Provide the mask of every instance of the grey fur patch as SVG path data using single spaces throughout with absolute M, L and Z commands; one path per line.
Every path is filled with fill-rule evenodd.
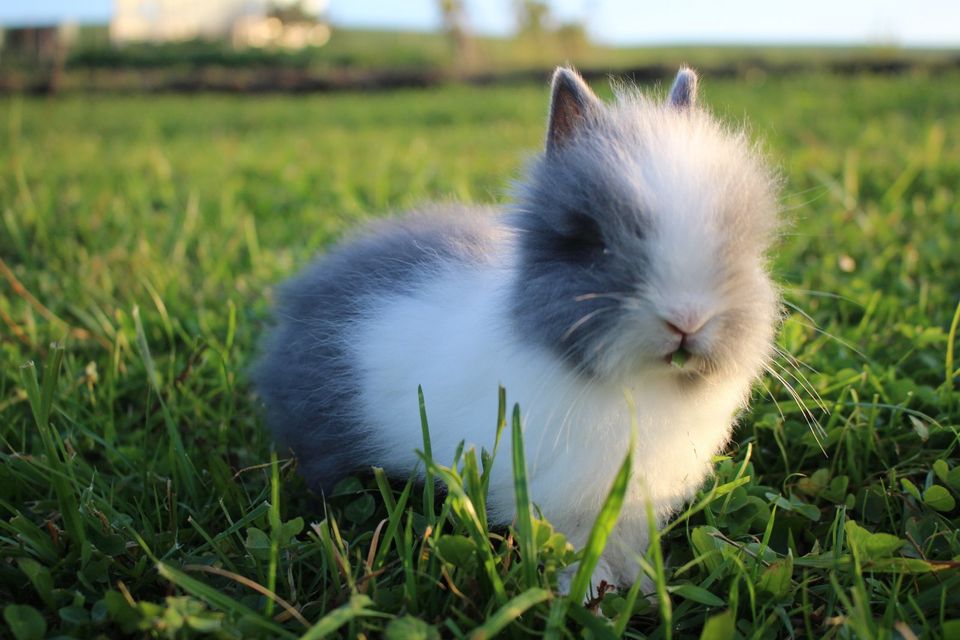
M 669 93 L 669 104 L 680 109 L 687 109 L 695 105 L 696 101 L 698 85 L 698 78 L 695 72 L 691 68 L 684 67 L 679 70 Z
M 646 271 L 647 253 L 637 250 L 637 244 L 643 242 L 648 223 L 626 185 L 617 182 L 615 169 L 582 155 L 582 148 L 570 147 L 562 153 L 547 155 L 531 166 L 526 181 L 519 186 L 518 203 L 509 221 L 517 229 L 521 278 L 514 284 L 512 308 L 515 327 L 525 340 L 545 346 L 581 372 L 592 373 L 592 361 L 598 346 L 616 325 L 621 294 L 641 284 Z
M 252 380 L 266 407 L 268 424 L 279 441 L 297 453 L 301 471 L 311 488 L 327 490 L 345 475 L 358 469 L 370 436 L 358 413 L 358 376 L 345 339 L 352 324 L 362 320 L 372 298 L 385 293 L 399 294 L 409 291 L 442 268 L 455 263 L 486 264 L 494 248 L 490 211 L 455 206 L 434 212 L 430 211 L 374 223 L 359 237 L 338 246 L 279 288 L 274 327 L 261 343 L 261 356 L 252 369 Z

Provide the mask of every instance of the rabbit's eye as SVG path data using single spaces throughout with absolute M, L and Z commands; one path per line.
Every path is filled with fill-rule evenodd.
M 602 233 L 596 221 L 591 217 L 581 213 L 572 213 L 568 219 L 564 229 L 558 240 L 558 248 L 571 259 L 581 261 L 595 261 L 598 257 L 608 253 Z

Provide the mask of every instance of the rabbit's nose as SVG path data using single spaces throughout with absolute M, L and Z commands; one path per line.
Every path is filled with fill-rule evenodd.
M 673 333 L 680 336 L 682 341 L 688 337 L 696 333 L 705 325 L 708 318 L 702 315 L 686 313 L 684 314 L 674 314 L 669 317 L 663 319 L 668 329 Z
M 686 337 L 689 333 L 689 332 L 682 329 L 673 323 L 669 321 L 665 321 L 668 328 L 671 332 L 681 336 L 682 339 Z

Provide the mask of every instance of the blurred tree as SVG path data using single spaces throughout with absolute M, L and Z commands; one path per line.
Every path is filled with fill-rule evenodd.
M 571 21 L 562 23 L 556 30 L 556 36 L 562 51 L 563 57 L 567 60 L 573 60 L 578 59 L 588 51 L 589 47 L 589 40 L 585 24 L 583 22 Z
M 517 32 L 520 37 L 540 38 L 549 28 L 550 16 L 550 9 L 548 3 L 543 0 L 515 0 L 514 4 L 517 21 Z
M 267 17 L 275 17 L 285 24 L 308 23 L 312 24 L 320 21 L 320 15 L 310 6 L 313 4 L 303 0 L 292 2 L 272 2 L 267 13 Z
M 527 63 L 536 65 L 553 64 L 559 59 L 571 62 L 581 59 L 591 50 L 585 23 L 581 20 L 571 20 L 559 23 L 552 13 L 548 2 L 544 0 L 514 0 L 513 5 L 516 18 L 516 36 L 521 45 L 520 49 Z
M 461 72 L 473 67 L 475 63 L 476 52 L 469 30 L 466 12 L 463 0 L 439 0 L 440 9 L 443 18 L 444 30 L 448 36 L 452 45 L 454 53 L 454 65 Z

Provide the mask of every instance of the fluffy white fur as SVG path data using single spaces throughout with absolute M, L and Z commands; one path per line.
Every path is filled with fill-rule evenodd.
M 423 287 L 416 297 L 403 296 L 377 304 L 376 316 L 357 325 L 353 341 L 363 374 L 362 407 L 377 444 L 369 459 L 402 476 L 417 464 L 415 450 L 422 445 L 417 399 L 417 383 L 424 389 L 435 459 L 450 463 L 460 441 L 492 451 L 496 426 L 496 397 L 499 384 L 508 389 L 508 401 L 521 403 L 531 496 L 547 518 L 577 546 L 582 546 L 628 448 L 631 419 L 626 393 L 633 397 L 639 429 L 634 461 L 634 478 L 621 520 L 605 556 L 608 574 L 595 576 L 617 586 L 633 583 L 638 569 L 631 556 L 646 549 L 645 499 L 651 500 L 659 517 L 665 518 L 699 486 L 710 469 L 711 458 L 727 441 L 733 416 L 746 399 L 750 378 L 730 378 L 692 392 L 680 389 L 668 364 L 623 384 L 586 379 L 549 352 L 521 343 L 510 329 L 506 296 L 512 275 L 507 255 L 502 267 L 482 270 L 453 270 Z M 514 515 L 514 495 L 508 438 L 498 463 L 493 468 L 488 506 L 493 522 L 509 523 Z M 664 336 L 663 351 L 669 348 L 668 337 Z

